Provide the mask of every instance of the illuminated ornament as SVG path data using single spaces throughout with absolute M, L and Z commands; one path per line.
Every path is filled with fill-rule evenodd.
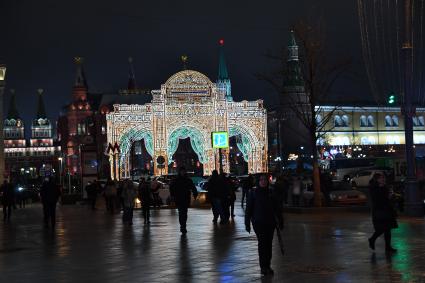
M 249 173 L 267 172 L 267 113 L 264 108 L 262 100 L 237 102 L 227 100 L 226 91 L 203 74 L 192 70 L 185 70 L 172 75 L 160 89 L 152 91 L 153 98 L 151 102 L 143 105 L 114 105 L 113 111 L 106 115 L 107 125 L 107 139 L 109 144 L 118 144 L 121 149 L 117 164 L 114 159 L 110 158 L 111 172 L 119 172 L 118 178 L 129 178 L 132 167 L 130 155 L 130 150 L 134 142 L 143 141 L 149 154 L 155 162 L 152 164 L 155 175 L 168 174 L 168 166 L 158 168 L 156 161 L 159 156 L 164 156 L 166 165 L 173 167 L 179 166 L 172 160 L 181 139 L 190 138 L 190 143 L 198 158 L 197 166 L 202 164 L 204 175 L 210 175 L 213 170 L 218 170 L 219 150 L 212 147 L 211 132 L 227 132 L 229 136 L 236 138 L 237 146 L 248 165 Z M 230 172 L 229 155 L 229 149 L 222 149 L 224 172 Z

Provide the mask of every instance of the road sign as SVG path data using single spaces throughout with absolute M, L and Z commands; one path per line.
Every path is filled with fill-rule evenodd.
M 229 139 L 228 132 L 222 131 L 220 132 L 212 132 L 212 147 L 215 148 L 228 148 L 229 146 Z

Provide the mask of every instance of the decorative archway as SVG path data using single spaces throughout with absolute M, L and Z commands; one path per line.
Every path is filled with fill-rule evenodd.
M 127 131 L 123 133 L 118 143 L 120 150 L 119 165 L 122 177 L 127 178 L 130 176 L 130 172 L 131 168 L 129 155 L 132 145 L 136 141 L 143 140 L 147 151 L 152 158 L 154 155 L 153 143 L 153 139 L 152 134 L 149 129 L 143 128 L 131 128 Z
M 116 104 L 113 111 L 106 115 L 108 144 L 119 144 L 120 149 L 118 165 L 111 161 L 111 166 L 115 166 L 111 172 L 120 171 L 119 177 L 129 177 L 130 168 L 129 161 L 129 154 L 131 146 L 134 141 L 143 139 L 147 150 L 153 161 L 155 175 L 168 174 L 168 167 L 157 163 L 158 157 L 163 157 L 166 164 L 171 164 L 173 156 L 177 149 L 180 139 L 190 138 L 190 143 L 202 166 L 204 175 L 210 175 L 214 169 L 219 170 L 219 150 L 212 148 L 210 137 L 212 132 L 221 131 L 229 132 L 229 136 L 237 136 L 237 145 L 248 164 L 249 173 L 267 172 L 267 114 L 262 100 L 235 102 L 226 99 L 226 90 L 221 87 L 199 72 L 191 70 L 185 70 L 175 74 L 158 90 L 153 90 L 151 103 L 136 105 Z M 229 150 L 222 150 L 224 172 L 229 172 L 228 160 Z
M 206 148 L 205 144 L 205 140 L 204 136 L 200 130 L 194 127 L 188 126 L 183 126 L 176 129 L 169 135 L 167 151 L 168 155 L 168 164 L 171 164 L 173 162 L 172 158 L 178 147 L 179 140 L 182 139 L 190 138 L 191 145 L 193 149 L 197 155 L 200 163 L 205 164 L 208 160 L 208 156 L 206 156 L 205 149 Z

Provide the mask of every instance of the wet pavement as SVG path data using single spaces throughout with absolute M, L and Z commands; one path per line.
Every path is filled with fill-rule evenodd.
M 123 226 L 119 213 L 112 216 L 101 210 L 91 211 L 83 206 L 62 206 L 58 208 L 58 223 L 55 233 L 42 227 L 40 206 L 34 205 L 28 208 L 16 210 L 11 224 L 0 225 L 0 282 L 425 282 L 425 223 L 423 219 L 400 219 L 400 228 L 393 232 L 393 244 L 400 251 L 392 256 L 385 256 L 383 239 L 377 240 L 377 250 L 374 254 L 368 249 L 367 240 L 373 230 L 368 214 L 347 212 L 321 215 L 301 214 L 286 214 L 284 235 L 286 254 L 281 256 L 275 236 L 272 266 L 276 275 L 271 278 L 262 278 L 259 273 L 256 238 L 253 233 L 249 234 L 244 230 L 243 211 L 238 207 L 234 223 L 225 226 L 213 224 L 210 209 L 189 209 L 188 232 L 186 237 L 180 236 L 176 210 L 164 209 L 153 211 L 151 226 L 144 225 L 140 210 L 135 212 L 134 226 L 130 227 Z

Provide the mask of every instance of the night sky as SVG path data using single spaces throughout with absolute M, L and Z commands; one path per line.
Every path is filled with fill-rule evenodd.
M 16 89 L 18 109 L 28 125 L 36 111 L 36 90 L 42 87 L 45 91 L 45 100 L 49 118 L 56 119 L 62 106 L 70 100 L 75 73 L 74 56 L 85 57 L 85 71 L 91 91 L 114 92 L 118 89 L 126 87 L 128 74 L 128 57 L 133 56 L 138 86 L 157 89 L 173 74 L 181 69 L 180 55 L 185 54 L 189 56 L 189 67 L 204 73 L 215 82 L 218 65 L 218 39 L 225 38 L 226 57 L 235 100 L 263 98 L 269 106 L 277 101 L 277 96 L 266 83 L 258 80 L 255 74 L 268 72 L 274 64 L 264 56 L 268 51 L 277 52 L 288 40 L 288 30 L 297 20 L 313 18 L 322 15 L 326 22 L 329 53 L 333 58 L 353 58 L 352 72 L 361 74 L 354 80 L 345 79 L 338 84 L 338 96 L 349 100 L 355 97 L 368 98 L 369 90 L 363 65 L 356 0 L 335 0 L 319 1 L 315 0 L 213 1 L 169 1 L 51 0 L 0 0 L 2 32 L 0 46 L 0 60 L 7 64 L 6 113 L 10 87 Z

